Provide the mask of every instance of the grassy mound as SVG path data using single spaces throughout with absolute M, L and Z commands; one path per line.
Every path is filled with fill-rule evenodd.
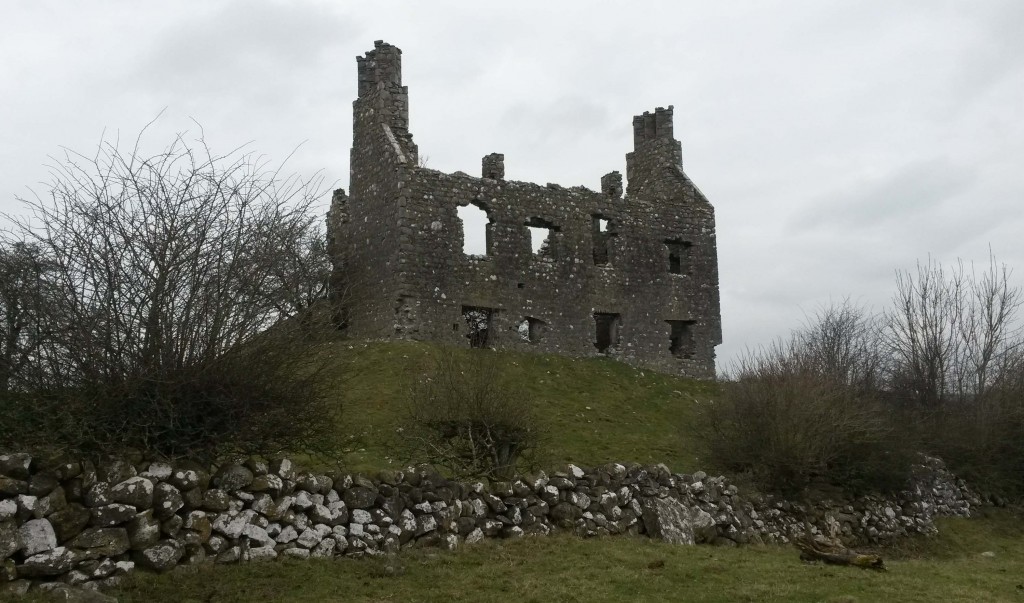
M 715 394 L 716 384 L 683 379 L 637 369 L 607 359 L 583 359 L 482 350 L 458 350 L 458 354 L 471 358 L 475 354 L 501 354 L 507 361 L 507 374 L 521 385 L 531 399 L 546 433 L 542 463 L 548 467 L 568 462 L 586 466 L 611 462 L 665 463 L 675 471 L 707 469 L 701 442 L 683 427 L 694 424 L 695 409 Z M 343 410 L 343 422 L 337 435 L 348 451 L 342 460 L 347 471 L 370 471 L 403 466 L 407 460 L 395 456 L 403 403 L 410 385 L 430 367 L 437 355 L 451 350 L 423 343 L 364 343 L 338 341 L 317 350 L 330 365 L 325 374 L 331 380 Z

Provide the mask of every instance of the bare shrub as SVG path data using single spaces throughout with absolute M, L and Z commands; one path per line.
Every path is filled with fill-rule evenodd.
M 997 384 L 983 394 L 957 401 L 949 401 L 939 408 L 925 411 L 917 408 L 914 414 L 919 424 L 926 426 L 924 442 L 930 452 L 944 459 L 955 472 L 981 491 L 1014 497 L 1024 496 L 1024 431 L 1024 367 L 1004 369 Z
M 927 444 L 930 451 L 944 459 L 957 474 L 965 479 L 980 491 L 1018 497 L 1024 494 L 1024 452 L 1021 445 L 1024 440 L 1024 397 L 1019 390 L 993 393 L 972 403 L 939 409 L 923 420 L 929 426 Z
M 871 314 L 864 308 L 853 304 L 848 300 L 822 307 L 806 321 L 802 328 L 793 334 L 793 341 L 789 347 L 790 362 L 796 362 L 802 370 L 818 375 L 862 393 L 875 392 L 882 387 L 885 377 L 886 359 L 880 347 L 882 323 L 879 318 Z
M 705 410 L 712 458 L 730 469 L 749 472 L 768 489 L 786 492 L 796 491 L 818 482 L 832 483 L 850 489 L 887 489 L 901 486 L 909 472 L 909 453 L 883 405 L 878 400 L 872 387 L 878 377 L 879 361 L 872 346 L 872 321 L 862 310 L 846 304 L 821 310 L 816 317 L 787 343 L 780 343 L 741 358 L 728 382 L 723 384 L 723 396 Z
M 139 137 L 129 150 L 104 140 L 90 156 L 68 150 L 52 164 L 47 194 L 24 201 L 30 215 L 13 219 L 12 239 L 27 241 L 47 270 L 35 273 L 46 286 L 45 304 L 35 310 L 47 325 L 20 371 L 25 376 L 17 415 L 54 407 L 76 415 L 76 422 L 53 421 L 49 429 L 74 446 L 132 445 L 166 454 L 209 453 L 265 442 L 267 446 L 306 445 L 325 422 L 320 395 L 308 380 L 315 370 L 302 362 L 310 342 L 327 330 L 315 328 L 317 303 L 325 297 L 329 270 L 321 221 L 311 209 L 321 194 L 319 176 L 306 180 L 283 174 L 260 157 L 249 153 L 214 154 L 201 137 L 194 145 L 180 135 L 156 155 L 143 155 Z M 286 433 L 299 420 L 312 422 Z M 303 332 L 296 335 L 293 323 L 301 323 Z
M 410 460 L 429 463 L 447 469 L 459 477 L 506 479 L 512 476 L 520 465 L 529 461 L 540 443 L 540 428 L 533 410 L 533 401 L 522 388 L 517 386 L 504 375 L 497 357 L 493 353 L 481 352 L 462 355 L 453 352 L 438 356 L 429 372 L 410 388 L 402 434 Z

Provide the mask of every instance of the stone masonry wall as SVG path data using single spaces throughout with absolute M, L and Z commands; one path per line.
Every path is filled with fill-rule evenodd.
M 926 459 L 910 489 L 897 496 L 803 504 L 763 497 L 747 498 L 723 477 L 673 473 L 663 465 L 611 464 L 586 470 L 571 465 L 549 474 L 539 472 L 513 481 L 493 484 L 452 482 L 429 470 L 385 471 L 374 477 L 300 472 L 287 458 L 268 462 L 257 459 L 207 469 L 191 463 L 134 462 L 117 458 L 97 462 L 67 458 L 41 459 L 25 454 L 0 455 L 0 592 L 26 592 L 31 586 L 50 588 L 59 583 L 95 588 L 116 583 L 119 577 L 137 567 L 159 572 L 187 563 L 232 563 L 292 558 L 381 555 L 409 547 L 439 547 L 450 550 L 488 538 L 516 538 L 565 530 L 583 537 L 603 535 L 647 535 L 680 544 L 736 545 L 754 542 L 785 543 L 795 534 L 827 534 L 851 542 L 876 542 L 908 534 L 935 532 L 933 518 L 942 515 L 968 515 L 978 499 L 936 459 Z
M 673 135 L 673 108 L 661 108 L 634 118 L 634 150 L 627 155 L 628 186 L 623 196 L 622 176 L 615 171 L 602 178 L 599 191 L 505 180 L 504 156 L 496 153 L 483 157 L 480 178 L 460 172 L 447 174 L 417 166 L 418 150 L 408 129 L 408 89 L 401 84 L 401 50 L 380 41 L 359 61 L 359 97 L 354 103 L 351 196 L 336 192 L 328 222 L 339 300 L 349 331 L 354 337 L 431 340 L 456 345 L 593 356 L 601 354 L 664 372 L 713 379 L 715 350 L 721 338 L 714 209 L 683 172 L 680 145 Z M 463 253 L 465 231 L 457 210 L 471 204 L 488 213 L 487 250 L 482 256 Z M 530 227 L 548 228 L 548 241 L 539 253 L 531 248 Z

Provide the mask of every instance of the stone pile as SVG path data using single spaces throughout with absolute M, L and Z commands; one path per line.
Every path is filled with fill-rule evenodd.
M 756 496 L 746 497 L 724 477 L 709 477 L 703 471 L 689 475 L 669 474 L 661 465 L 654 472 L 663 488 L 657 494 L 658 499 L 687 509 L 697 529 L 704 530 L 704 542 L 719 544 L 788 543 L 794 535 L 820 534 L 839 539 L 849 544 L 874 544 L 914 534 L 930 535 L 936 532 L 934 518 L 944 516 L 970 516 L 971 509 L 981 504 L 980 498 L 945 468 L 941 460 L 923 456 L 909 488 L 892 496 L 868 495 L 846 500 L 823 499 L 797 502 L 773 497 Z
M 379 555 L 414 546 L 451 549 L 487 538 L 515 538 L 564 530 L 582 536 L 644 534 L 676 543 L 732 545 L 753 542 L 787 542 L 792 535 L 806 532 L 839 535 L 849 541 L 876 541 L 912 533 L 934 532 L 933 516 L 967 515 L 977 499 L 935 459 L 926 460 L 910 490 L 894 498 L 871 497 L 810 505 L 759 497 L 746 498 L 723 477 L 674 474 L 667 467 L 612 464 L 587 470 L 571 465 L 551 474 L 540 472 L 509 482 L 467 483 L 451 481 L 428 469 L 382 472 L 373 479 L 343 474 L 329 475 L 300 472 L 287 458 L 266 462 L 255 458 L 210 469 L 193 464 L 133 463 L 126 460 L 38 459 L 26 454 L 0 455 L 0 591 L 26 592 L 34 583 L 48 589 L 57 584 L 96 588 L 113 584 L 136 566 L 161 573 L 183 563 L 264 561 L 281 557 L 306 558 Z

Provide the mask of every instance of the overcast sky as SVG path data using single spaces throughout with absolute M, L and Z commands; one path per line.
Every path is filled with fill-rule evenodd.
M 684 169 L 716 207 L 725 344 L 718 348 L 720 367 L 742 351 L 784 335 L 823 303 L 847 297 L 879 310 L 890 298 L 895 271 L 927 258 L 984 262 L 990 250 L 1016 269 L 1015 283 L 1024 279 L 1024 8 L 1022 0 L 693 1 L 565 2 L 346 2 L 227 0 L 156 2 L 5 0 L 0 6 L 0 211 L 18 212 L 16 197 L 45 192 L 46 162 L 64 146 L 88 152 L 103 135 L 130 138 L 166 108 L 146 139 L 155 150 L 177 131 L 197 131 L 190 117 L 200 122 L 213 149 L 226 151 L 243 143 L 277 161 L 296 151 L 288 166 L 303 175 L 322 170 L 329 182 L 347 189 L 352 101 L 356 94 L 356 59 L 381 38 L 403 49 L 404 83 L 409 86 L 411 130 L 430 168 L 477 174 L 483 154 L 504 152 L 508 179 L 599 187 L 600 175 L 624 168 L 632 144 L 631 117 L 656 106 L 675 105 L 675 132 L 683 147 Z

